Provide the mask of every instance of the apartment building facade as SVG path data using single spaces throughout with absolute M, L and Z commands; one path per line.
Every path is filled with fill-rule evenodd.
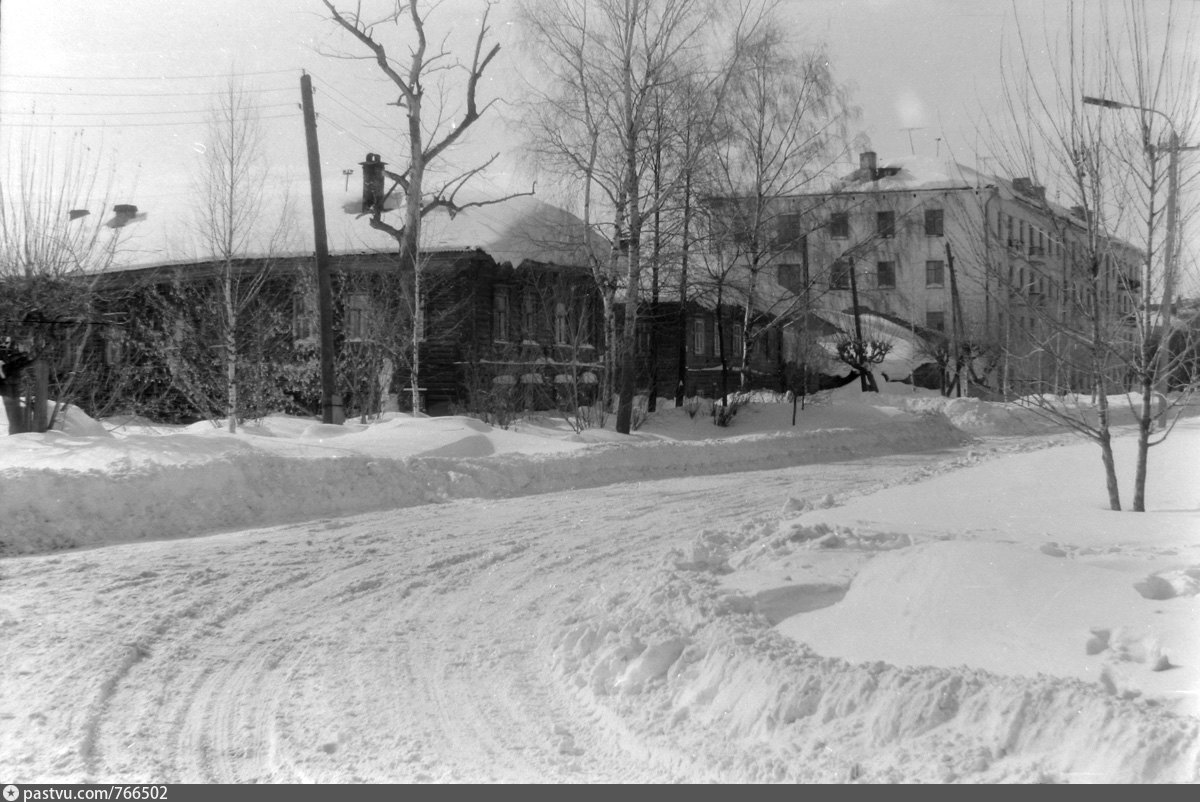
M 1128 329 L 1135 310 L 1143 255 L 1130 244 L 1107 238 L 1102 247 L 1090 246 L 1082 210 L 1059 206 L 1028 178 L 1001 179 L 952 162 L 913 156 L 880 163 L 873 152 L 860 154 L 860 167 L 823 192 L 778 199 L 779 240 L 793 244 L 776 259 L 776 292 L 808 294 L 807 308 L 852 311 L 855 306 L 906 323 L 932 340 L 971 342 L 980 356 L 973 366 L 982 385 L 1009 392 L 1038 383 L 1060 389 L 1084 381 L 1047 343 L 1098 310 L 1106 330 Z

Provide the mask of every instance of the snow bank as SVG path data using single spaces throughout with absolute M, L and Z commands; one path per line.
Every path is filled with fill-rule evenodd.
M 770 593 L 743 594 L 723 586 L 731 546 L 757 536 L 751 526 L 739 535 L 705 533 L 696 547 L 706 559 L 678 553 L 643 591 L 619 593 L 599 601 L 592 610 L 564 621 L 554 644 L 556 666 L 575 686 L 578 701 L 596 715 L 626 722 L 667 770 L 725 782 L 1152 782 L 1200 781 L 1200 723 L 1110 684 L 1039 675 L 1001 675 L 966 665 L 937 667 L 820 656 L 821 646 L 794 639 L 772 626 Z M 925 564 L 915 584 L 950 597 L 973 577 L 956 578 L 945 563 L 891 542 L 893 563 L 879 563 L 875 576 L 861 578 L 868 585 Z M 791 622 L 818 617 L 822 610 L 855 604 L 855 592 L 825 585 L 796 586 L 791 593 Z M 896 642 L 938 633 L 977 644 L 980 638 L 1002 638 L 986 620 L 948 623 L 932 618 L 929 630 L 896 632 Z M 955 598 L 922 608 L 954 615 Z M 868 596 L 903 603 L 893 583 L 885 596 Z M 980 607 L 965 599 L 962 606 L 967 619 Z M 886 605 L 861 612 L 887 616 Z M 1083 632 L 1069 646 L 1084 651 Z M 972 576 L 987 572 L 986 554 L 983 559 Z M 882 628 L 898 623 L 894 614 L 882 620 Z
M 473 419 L 450 419 L 441 426 L 464 430 L 417 456 L 401 459 L 366 456 L 343 447 L 352 438 L 377 439 L 387 431 L 338 432 L 333 455 L 289 441 L 281 454 L 252 438 L 185 432 L 167 437 L 102 438 L 101 443 L 59 434 L 17 436 L 39 442 L 37 453 L 18 457 L 27 467 L 0 467 L 4 490 L 0 514 L 5 523 L 0 555 L 186 535 L 437 502 L 456 498 L 512 496 L 671 476 L 765 469 L 879 454 L 947 447 L 963 443 L 968 437 L 939 415 L 905 415 L 861 428 L 804 430 L 773 435 L 756 434 L 687 442 L 661 439 L 592 444 L 574 443 L 566 450 L 551 443 L 549 453 L 495 452 L 493 430 Z M 85 470 L 80 465 L 100 459 L 103 466 Z

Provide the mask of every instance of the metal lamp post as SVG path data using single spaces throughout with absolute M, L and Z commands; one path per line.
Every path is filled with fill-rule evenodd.
M 1110 109 L 1131 109 L 1159 115 L 1166 121 L 1171 131 L 1167 148 L 1168 154 L 1168 172 L 1166 237 L 1164 263 L 1163 295 L 1164 337 L 1166 336 L 1166 324 L 1174 307 L 1174 294 L 1175 274 L 1177 269 L 1179 234 L 1178 229 L 1178 153 L 1184 150 L 1196 150 L 1197 146 L 1185 147 L 1180 145 L 1178 132 L 1170 116 L 1156 109 L 1097 97 L 1082 96 L 1083 103 Z M 1165 360 L 1170 360 L 1166 341 L 1159 343 L 1158 354 L 1160 391 L 1166 391 Z M 1148 327 L 1150 314 L 1149 258 L 1147 261 L 1147 273 L 1143 278 L 1143 309 Z

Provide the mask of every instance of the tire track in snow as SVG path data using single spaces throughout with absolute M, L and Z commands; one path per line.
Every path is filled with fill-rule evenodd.
M 15 610 L 53 588 L 71 586 L 76 626 L 62 629 L 63 644 L 52 653 L 72 669 L 8 678 L 8 687 L 41 698 L 85 698 L 67 682 L 98 688 L 112 669 L 79 658 L 118 624 L 141 631 L 159 616 L 168 623 L 149 654 L 126 667 L 95 717 L 96 746 L 90 766 L 62 770 L 67 780 L 223 781 L 424 782 L 441 780 L 659 782 L 692 763 L 687 755 L 659 758 L 618 720 L 585 708 L 552 665 L 550 637 L 570 611 L 644 581 L 645 570 L 703 528 L 740 526 L 751 512 L 777 511 L 792 493 L 867 492 L 939 465 L 945 455 L 887 458 L 730 475 L 709 475 L 500 500 L 471 500 L 180 541 L 137 544 L 59 555 L 52 571 L 46 558 L 6 560 L 5 589 Z M 0 719 L 0 763 L 25 750 Z M 37 649 L 30 619 L 9 627 L 16 641 Z M 108 608 L 98 613 L 90 602 L 103 588 L 118 584 Z M 719 512 L 695 501 L 716 493 L 730 500 Z M 112 582 L 146 570 L 159 573 L 151 582 Z M 36 754 L 23 781 L 44 780 Z M 59 733 L 75 727 L 65 719 L 51 722 Z

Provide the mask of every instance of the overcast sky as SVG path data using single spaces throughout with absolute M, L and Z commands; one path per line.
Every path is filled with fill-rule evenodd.
M 187 2 L 142 0 L 5 0 L 0 18 L 0 132 L 6 140 L 22 135 L 66 137 L 77 135 L 119 165 L 122 181 L 137 184 L 124 192 L 143 208 L 170 205 L 190 192 L 190 178 L 205 142 L 205 114 L 229 72 L 241 73 L 258 100 L 269 137 L 273 168 L 305 197 L 307 177 L 299 94 L 301 69 L 314 77 L 327 196 L 356 192 L 358 162 L 371 150 L 397 161 L 394 131 L 403 113 L 387 104 L 396 94 L 369 62 L 334 58 L 331 53 L 363 53 L 329 21 L 320 0 L 210 0 Z M 1029 33 L 1056 35 L 1066 20 L 1064 0 L 959 0 L 786 0 L 785 9 L 806 44 L 827 43 L 835 75 L 857 87 L 853 97 L 863 110 L 862 129 L 882 159 L 908 154 L 947 155 L 973 167 L 983 146 L 978 131 L 981 109 L 995 109 L 1000 92 L 1003 51 L 1014 42 L 1018 24 Z M 499 115 L 480 125 L 457 156 L 464 164 L 497 150 L 505 153 L 484 188 L 507 189 L 529 185 L 511 155 L 514 141 L 499 118 L 513 109 L 498 107 Z M 511 14 L 514 3 L 503 0 L 491 15 L 501 54 L 491 67 L 486 91 L 499 98 L 518 91 L 525 66 Z M 435 29 L 468 41 L 483 6 L 481 0 L 444 0 L 430 21 Z M 1094 0 L 1082 6 L 1096 8 L 1105 0 Z

